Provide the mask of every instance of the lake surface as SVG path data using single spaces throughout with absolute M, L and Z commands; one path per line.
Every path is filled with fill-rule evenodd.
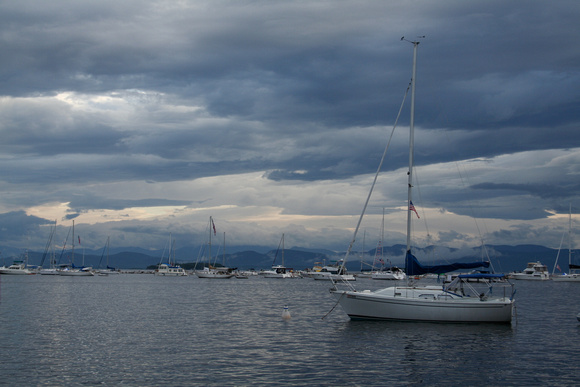
M 173 278 L 141 274 L 123 274 L 103 277 L 0 276 L 0 385 L 86 385 L 171 386 L 206 385 L 232 386 L 245 385 L 389 386 L 406 385 L 469 385 L 473 386 L 524 385 L 578 385 L 580 376 L 580 324 L 575 317 L 580 311 L 580 283 L 568 283 L 516 281 L 516 316 L 513 325 L 409 323 L 350 321 L 338 305 L 329 315 L 336 303 L 328 292 L 330 283 L 308 279 L 269 279 L 261 278 L 218 280 L 200 279 L 194 276 Z M 390 282 L 358 279 L 356 285 L 358 290 L 389 286 Z M 284 321 L 281 315 L 286 304 L 293 318 Z

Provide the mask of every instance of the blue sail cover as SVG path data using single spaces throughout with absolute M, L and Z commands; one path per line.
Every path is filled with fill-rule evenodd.
M 442 265 L 430 266 L 422 266 L 414 255 L 409 250 L 406 254 L 406 258 L 405 262 L 406 264 L 405 271 L 407 275 L 419 275 L 431 273 L 436 274 L 442 274 L 453 271 L 461 269 L 471 269 L 481 267 L 489 267 L 490 263 L 481 261 L 473 263 L 455 263 Z

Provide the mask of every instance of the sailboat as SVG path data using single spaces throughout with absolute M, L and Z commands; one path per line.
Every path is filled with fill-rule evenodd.
M 376 280 L 404 280 L 406 277 L 404 271 L 399 268 L 394 266 L 386 267 L 384 265 L 383 249 L 384 233 L 384 207 L 383 210 L 383 214 L 381 226 L 381 239 L 379 243 L 375 252 L 375 261 L 373 262 L 373 266 L 377 261 L 381 264 L 381 268 L 378 270 L 373 270 L 371 274 L 371 279 Z
M 275 254 L 271 269 L 262 271 L 261 275 L 265 278 L 295 278 L 292 268 L 285 267 L 285 260 L 284 253 L 285 255 L 284 239 L 284 235 L 283 233 Z M 278 256 L 279 251 L 281 254 L 281 264 L 274 265 Z
M 101 262 L 106 250 L 106 269 L 100 269 L 98 271 L 98 275 L 101 276 L 106 276 L 110 274 L 120 274 L 120 271 L 114 268 L 109 266 L 109 253 L 110 241 L 110 237 L 107 237 L 107 242 L 102 254 L 101 259 L 99 263 L 99 268 L 101 267 Z
M 64 266 L 59 269 L 59 275 L 64 276 L 94 276 L 94 274 L 91 267 L 83 267 L 85 266 L 78 267 L 74 265 L 74 250 L 75 244 L 74 223 L 73 219 L 72 232 L 72 243 L 71 262 L 71 266 Z M 79 238 L 79 245 L 80 243 L 80 236 Z
M 57 222 L 55 219 L 54 227 L 51 227 L 51 230 L 49 236 L 42 259 L 40 264 L 38 273 L 42 275 L 57 275 L 60 273 L 56 267 L 56 258 L 54 248 L 52 242 L 56 229 Z M 45 259 L 49 255 L 49 267 L 45 268 L 43 267 Z
M 233 273 L 233 270 L 224 266 L 218 267 L 214 264 L 213 266 L 211 263 L 212 255 L 211 251 L 212 243 L 212 230 L 215 237 L 217 233 L 215 226 L 215 224 L 211 215 L 209 219 L 209 223 L 208 256 L 208 266 L 203 267 L 203 270 L 196 270 L 195 273 L 198 278 L 217 279 L 228 279 L 234 277 L 236 273 Z M 225 232 L 223 236 L 224 247 L 223 260 L 225 265 Z M 197 268 L 197 261 L 196 266 Z
M 571 203 L 570 206 L 569 217 L 568 240 L 568 257 L 569 273 L 560 275 L 556 275 L 552 274 L 552 280 L 559 282 L 580 282 L 580 265 L 572 263 L 572 232 Z M 555 267 L 557 266 L 558 256 L 556 259 Z M 557 254 L 559 255 L 560 250 Z
M 411 228 L 412 212 L 416 211 L 412 203 L 412 187 L 414 127 L 414 106 L 416 79 L 416 65 L 418 41 L 413 41 L 413 66 L 411 84 L 411 107 L 408 180 L 406 268 L 407 286 L 394 286 L 372 291 L 368 290 L 358 291 L 348 282 L 336 282 L 330 292 L 336 298 L 337 302 L 351 319 L 391 320 L 404 321 L 484 323 L 510 323 L 512 319 L 514 288 L 505 278 L 503 274 L 493 274 L 479 273 L 458 275 L 450 284 L 423 286 L 419 286 L 410 282 L 410 277 L 427 273 L 442 273 L 459 269 L 487 266 L 481 262 L 470 264 L 456 264 L 433 266 L 422 266 L 411 252 Z M 373 183 L 345 258 L 345 263 L 353 244 L 374 187 Z M 375 177 L 375 183 L 387 150 L 386 148 Z M 503 291 L 497 289 L 500 284 L 504 284 Z M 480 282 L 468 282 L 476 278 Z

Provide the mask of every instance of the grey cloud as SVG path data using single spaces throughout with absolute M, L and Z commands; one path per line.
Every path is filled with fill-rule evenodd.
M 191 181 L 199 178 L 264 171 L 271 182 L 299 183 L 354 179 L 374 172 L 411 75 L 411 45 L 398 39 L 427 35 L 418 48 L 416 164 L 420 168 L 446 163 L 545 150 L 563 150 L 580 145 L 580 91 L 580 50 L 574 43 L 580 11 L 575 1 L 537 2 L 476 1 L 418 2 L 413 5 L 371 1 L 328 2 L 248 1 L 229 2 L 215 1 L 102 1 L 97 3 L 58 1 L 43 3 L 24 1 L 2 3 L 0 17 L 0 131 L 2 135 L 0 177 L 4 184 L 3 203 L 10 209 L 52 202 L 72 202 L 73 217 L 89 209 L 121 209 L 127 206 L 187 205 L 187 201 L 160 197 L 114 199 L 86 193 L 85 184 L 147 181 L 158 182 Z M 472 189 L 458 192 L 443 181 L 430 189 L 430 204 L 462 214 L 468 213 L 466 194 L 486 204 L 488 216 L 509 219 L 539 219 L 577 197 L 577 184 L 573 183 L 574 160 L 565 168 L 539 164 L 533 176 L 514 180 L 514 167 L 489 166 L 490 172 L 470 185 Z M 407 164 L 406 128 L 409 122 L 408 102 L 383 171 L 397 171 Z M 69 93 L 70 100 L 54 98 Z M 82 195 L 71 200 L 70 191 Z M 292 213 L 300 211 L 296 199 Z

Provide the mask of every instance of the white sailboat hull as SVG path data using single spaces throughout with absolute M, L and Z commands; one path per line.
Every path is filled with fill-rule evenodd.
M 120 272 L 115 270 L 101 270 L 97 273 L 99 273 L 99 275 L 111 275 L 120 274 Z
M 354 275 L 346 274 L 335 274 L 327 272 L 314 272 L 310 274 L 310 277 L 314 279 L 315 280 L 338 281 L 356 281 L 356 277 Z
M 230 272 L 215 270 L 202 270 L 200 271 L 196 271 L 195 273 L 198 278 L 217 279 L 227 279 L 231 278 L 235 276 L 235 274 Z
M 331 290 L 332 294 L 337 298 L 338 302 L 351 319 L 366 319 L 408 321 L 442 322 L 477 323 L 510 323 L 512 319 L 513 300 L 506 297 L 481 300 L 477 297 L 457 297 L 450 293 L 442 291 L 441 287 L 425 287 L 421 288 L 403 287 L 392 287 L 373 292 L 369 291 L 360 292 Z
M 165 273 L 164 272 L 158 273 L 160 272 L 155 272 L 154 275 L 157 276 L 185 276 L 188 275 L 184 272 L 172 273 L 169 272 Z
M 73 269 L 71 270 L 63 270 L 59 271 L 59 275 L 64 276 L 94 276 L 93 272 L 89 270 L 79 270 Z
M 60 273 L 58 269 L 54 268 L 49 268 L 45 269 L 41 269 L 39 272 L 40 275 L 59 275 Z
M 520 273 L 511 273 L 511 278 L 518 280 L 543 281 L 551 279 L 550 278 L 549 274 L 543 274 L 545 273 L 540 274 L 538 273 L 534 274 Z
M 292 278 L 293 276 L 289 273 L 274 273 L 276 272 L 270 273 L 269 272 L 267 273 L 262 274 L 263 278 L 275 278 L 279 279 L 288 278 Z
M 179 271 L 172 271 L 174 272 L 166 271 L 168 272 L 158 271 L 154 272 L 154 275 L 157 276 L 187 276 L 187 274 L 183 269 Z
M 397 272 L 386 271 L 382 272 L 373 272 L 370 277 L 374 280 L 403 280 L 407 277 L 406 276 L 403 272 Z
M 580 274 L 568 274 L 566 275 L 552 276 L 552 280 L 558 282 L 580 282 Z

